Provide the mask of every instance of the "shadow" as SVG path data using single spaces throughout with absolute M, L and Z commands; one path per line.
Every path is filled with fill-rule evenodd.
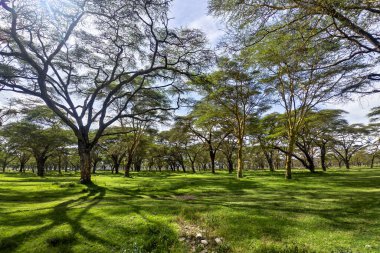
M 76 243 L 75 239 L 77 234 L 81 235 L 86 241 L 101 243 L 107 245 L 113 245 L 112 243 L 97 236 L 84 228 L 80 222 L 88 212 L 92 208 L 98 204 L 103 199 L 106 194 L 106 188 L 91 184 L 87 186 L 86 190 L 88 193 L 84 196 L 78 198 L 65 201 L 51 208 L 45 208 L 33 210 L 33 211 L 50 210 L 47 214 L 40 215 L 38 214 L 32 215 L 26 214 L 25 219 L 6 219 L 2 220 L 2 224 L 8 226 L 12 225 L 16 226 L 25 225 L 35 225 L 46 219 L 51 220 L 50 224 L 44 225 L 38 228 L 26 230 L 26 231 L 7 237 L 1 239 L 0 244 L 0 252 L 11 252 L 15 250 L 20 246 L 24 239 L 31 235 L 39 235 L 45 233 L 53 228 L 68 224 L 71 228 L 71 233 L 62 237 L 53 237 L 46 240 L 48 247 L 54 247 L 61 246 L 64 252 L 71 252 L 71 244 Z M 71 210 L 80 207 L 81 211 L 74 217 L 70 217 L 67 213 Z M 29 210 L 25 210 L 27 213 Z

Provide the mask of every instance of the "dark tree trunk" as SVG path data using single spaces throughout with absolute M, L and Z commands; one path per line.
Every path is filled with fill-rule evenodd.
M 195 160 L 191 160 L 191 165 L 192 173 L 196 173 L 195 166 Z
M 119 174 L 120 163 L 116 162 L 118 163 L 114 163 L 114 170 L 115 174 Z
M 25 172 L 25 164 L 24 163 L 20 163 L 19 172 L 21 173 Z
M 211 171 L 214 175 L 215 173 L 215 163 L 216 153 L 214 151 L 210 150 L 210 154 L 211 166 Z
M 264 154 L 268 164 L 270 171 L 273 172 L 275 171 L 273 157 L 273 153 L 268 151 L 264 151 Z
M 233 162 L 232 158 L 228 158 L 227 160 L 228 166 L 228 170 L 229 174 L 232 174 L 234 169 Z
M 127 162 L 125 166 L 125 177 L 130 177 L 130 171 L 132 164 L 132 160 L 133 159 L 129 158 L 128 157 Z
M 307 170 L 308 168 L 311 173 L 315 173 L 315 166 L 313 157 L 311 157 L 311 156 L 307 154 L 306 157 L 308 163 L 307 166 Z
M 95 174 L 96 174 L 97 165 L 99 161 L 100 160 L 96 159 L 95 160 L 93 163 L 92 173 Z
M 347 170 L 350 169 L 350 163 L 349 159 L 344 159 L 344 163 Z
M 326 172 L 327 171 L 326 158 L 326 145 L 327 144 L 323 143 L 320 148 L 321 155 L 320 153 L 321 164 L 322 170 Z
M 45 174 L 45 165 L 47 158 L 45 157 L 36 157 L 37 169 L 37 175 L 41 177 L 43 177 Z
M 92 167 L 91 165 L 92 161 L 91 156 L 91 147 L 83 142 L 82 141 L 78 141 L 78 153 L 80 157 L 80 165 L 81 177 L 80 182 L 83 184 L 90 184 L 91 182 L 91 171 Z

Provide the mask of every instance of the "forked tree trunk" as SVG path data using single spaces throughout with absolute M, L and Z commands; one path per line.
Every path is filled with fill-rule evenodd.
M 273 154 L 272 153 L 268 151 L 264 151 L 264 154 L 268 164 L 270 171 L 273 172 L 275 171 L 273 158 Z

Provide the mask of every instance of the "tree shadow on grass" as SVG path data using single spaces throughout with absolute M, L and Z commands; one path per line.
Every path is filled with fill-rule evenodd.
M 27 213 L 28 217 L 21 221 L 26 225 L 34 224 L 38 221 L 47 220 L 45 219 L 51 220 L 51 223 L 38 228 L 27 230 L 23 232 L 14 234 L 13 236 L 2 238 L 0 242 L 0 252 L 11 252 L 16 250 L 23 242 L 26 238 L 37 237 L 44 233 L 46 233 L 50 230 L 61 225 L 68 224 L 71 228 L 71 233 L 63 236 L 51 237 L 46 240 L 48 247 L 63 247 L 64 252 L 71 252 L 70 245 L 74 244 L 75 242 L 76 235 L 79 234 L 87 240 L 91 242 L 99 242 L 106 245 L 112 245 L 112 243 L 91 233 L 82 226 L 80 222 L 88 213 L 90 209 L 97 205 L 104 197 L 106 193 L 106 189 L 102 187 L 94 185 L 89 185 L 87 189 L 88 193 L 84 196 L 78 198 L 65 201 L 50 209 L 52 210 L 46 214 L 39 214 L 31 215 Z M 68 213 L 71 209 L 84 205 L 85 205 L 76 217 L 70 217 Z M 12 225 L 13 219 L 11 219 L 8 224 L 2 224 L 7 225 Z M 16 225 L 21 226 L 20 221 Z

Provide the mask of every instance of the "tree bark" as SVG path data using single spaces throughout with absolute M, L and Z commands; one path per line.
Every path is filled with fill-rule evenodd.
M 128 157 L 127 162 L 125 166 L 125 175 L 123 176 L 127 177 L 130 177 L 130 171 L 132 164 L 132 159 Z
M 351 169 L 350 168 L 350 163 L 349 159 L 344 159 L 344 163 L 347 170 Z
M 195 159 L 193 160 L 191 160 L 191 165 L 192 173 L 196 173 L 195 166 Z
M 210 150 L 210 154 L 211 166 L 211 171 L 214 175 L 215 173 L 215 161 L 216 155 L 214 151 Z
M 377 155 L 372 155 L 370 167 L 372 170 L 374 168 L 374 164 L 376 156 Z
M 37 169 L 37 175 L 41 177 L 43 177 L 45 174 L 45 163 L 47 159 L 46 157 L 36 157 Z
M 98 165 L 98 160 L 96 159 L 93 163 L 92 173 L 95 174 L 96 173 L 97 163 Z
M 238 142 L 237 159 L 237 178 L 242 178 L 243 176 L 244 161 L 243 160 L 243 140 L 242 138 L 238 138 Z
M 227 159 L 228 167 L 229 174 L 232 174 L 234 169 L 233 162 L 232 158 L 229 158 Z
M 275 171 L 273 158 L 273 154 L 272 153 L 268 151 L 264 151 L 264 155 L 267 161 L 270 171 L 273 172 Z
M 292 179 L 292 157 L 294 152 L 295 142 L 296 140 L 295 135 L 291 134 L 289 136 L 289 141 L 286 154 L 285 153 L 286 158 L 285 167 L 285 178 L 288 179 Z
M 120 163 L 116 162 L 115 164 L 114 162 L 114 170 L 115 174 L 119 174 Z
M 80 182 L 83 184 L 91 184 L 91 171 L 92 167 L 91 165 L 92 161 L 91 156 L 91 147 L 83 142 L 82 141 L 78 141 L 78 151 L 80 158 L 80 165 L 81 177 Z
M 323 143 L 320 148 L 321 155 L 320 153 L 321 165 L 322 169 L 325 173 L 327 171 L 326 160 L 326 145 L 327 144 Z

